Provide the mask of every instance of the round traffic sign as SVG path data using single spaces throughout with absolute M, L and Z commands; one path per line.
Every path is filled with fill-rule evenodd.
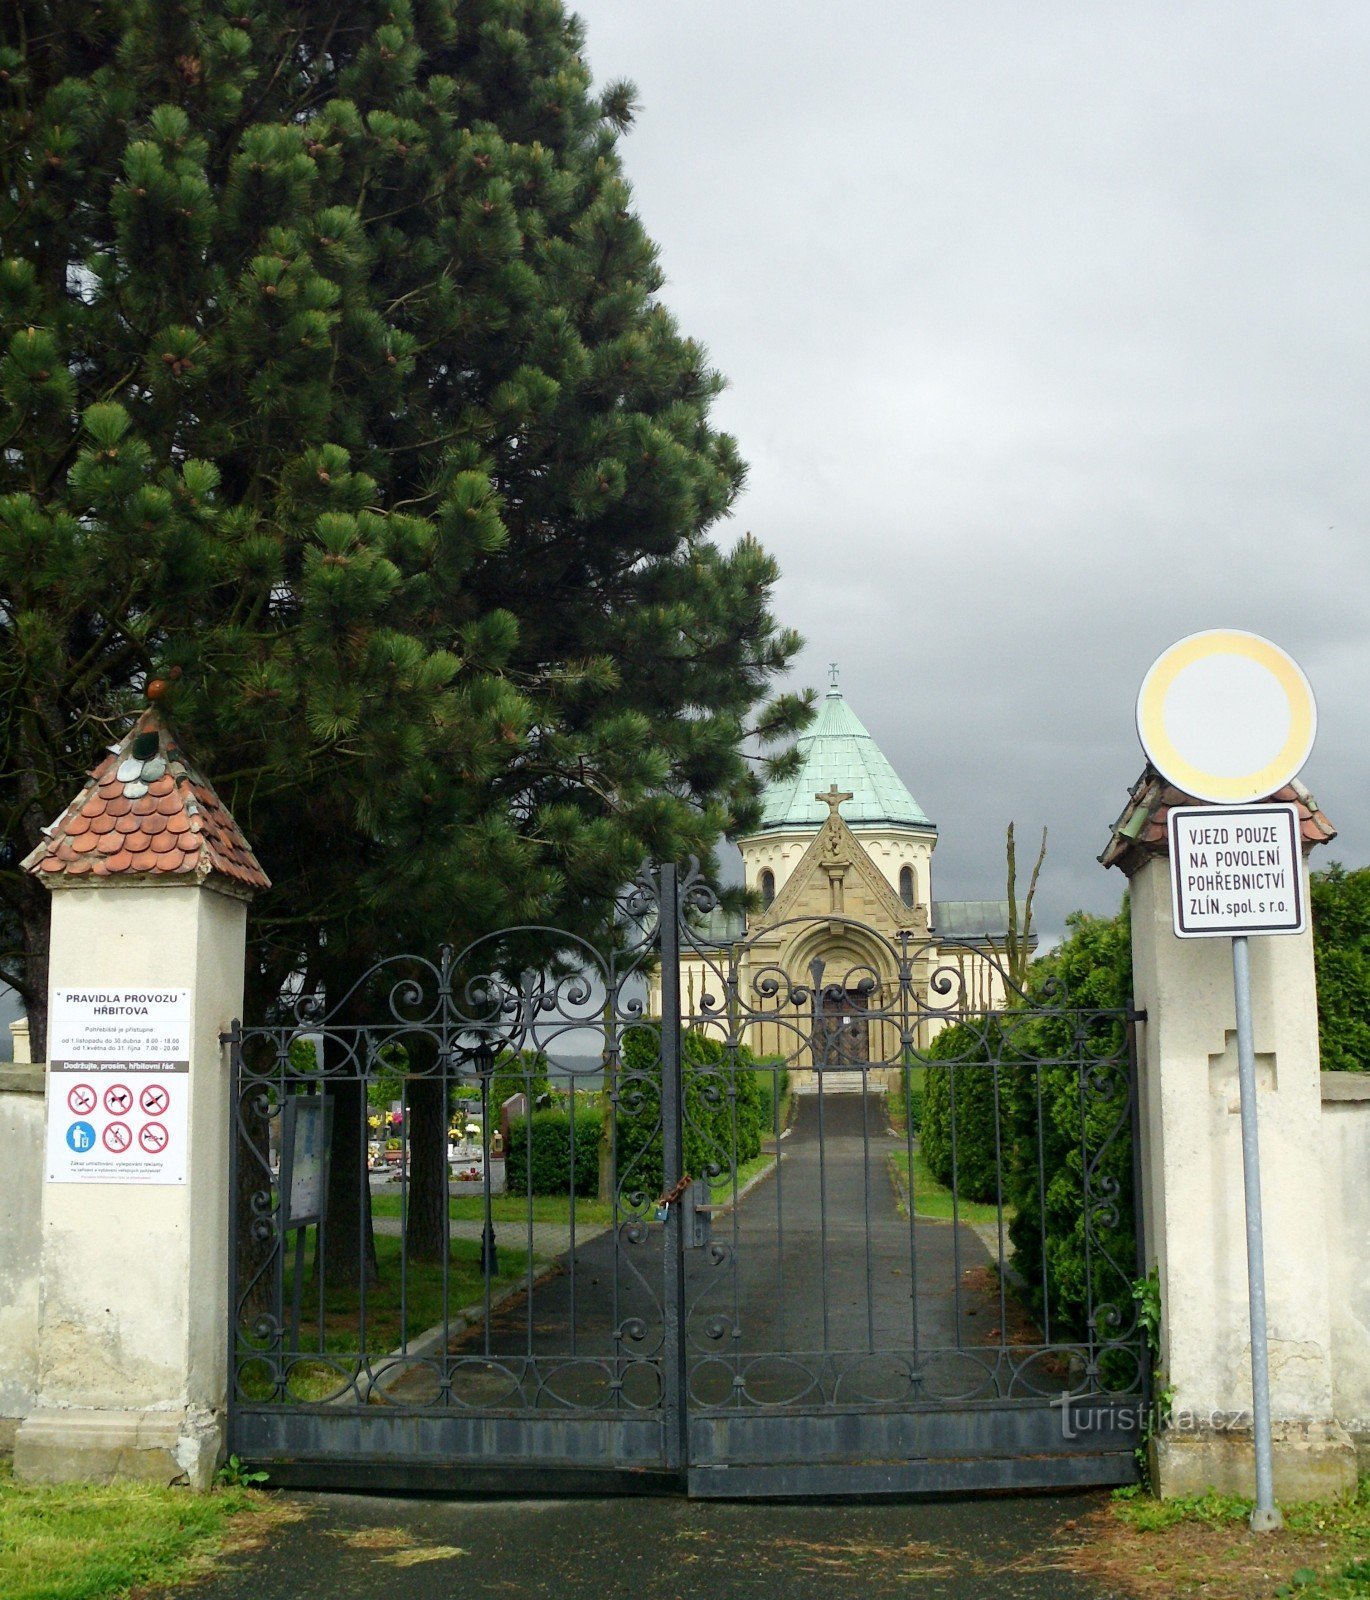
M 1156 769 L 1188 795 L 1211 802 L 1244 803 L 1266 798 L 1286 784 L 1303 768 L 1316 734 L 1316 706 L 1308 680 L 1290 655 L 1259 635 L 1238 629 L 1212 629 L 1188 636 L 1166 650 L 1147 672 L 1137 700 L 1137 729 L 1144 749 Z

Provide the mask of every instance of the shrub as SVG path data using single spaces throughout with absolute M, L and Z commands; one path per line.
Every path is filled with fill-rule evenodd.
M 1310 874 L 1310 885 L 1322 1069 L 1329 1071 L 1370 1071 L 1370 867 L 1349 871 L 1333 862 L 1323 870 Z
M 1032 1307 L 1040 1317 L 1049 1309 L 1052 1337 L 1086 1337 L 1090 1284 L 1096 1317 L 1096 1336 L 1106 1338 L 1122 1332 L 1132 1319 L 1131 1281 L 1137 1273 L 1125 1027 L 1123 1021 L 1089 1014 L 1100 1010 L 1125 1008 L 1131 995 L 1130 923 L 1127 902 L 1117 917 L 1106 919 L 1077 914 L 1068 920 L 1069 936 L 1055 951 L 1033 964 L 1029 991 L 1032 1013 L 1030 1055 L 1042 1065 L 1016 1074 L 1014 1119 L 1017 1130 L 1006 1182 L 1016 1212 L 1009 1229 Z M 1085 1160 L 1094 1166 L 1089 1188 L 1095 1209 L 1089 1251 L 1085 1241 Z M 1081 1057 L 1099 1063 L 1117 1062 L 1116 1068 L 1055 1064 Z M 1106 1309 L 1112 1307 L 1122 1319 L 1122 1326 L 1109 1326 Z M 1039 1178 L 1039 1122 L 1045 1193 Z M 1047 986 L 1059 982 L 1063 995 L 1053 995 Z
M 763 1136 L 771 1127 L 761 1080 L 771 1075 L 755 1071 L 755 1059 L 746 1045 L 732 1048 L 696 1029 L 683 1034 L 684 1127 L 683 1132 L 684 1169 L 696 1178 L 724 1176 L 760 1153 Z M 650 1026 L 638 1026 L 625 1033 L 617 1091 L 617 1180 L 621 1194 L 660 1192 L 663 1185 L 661 1126 L 661 1076 L 659 1030 Z
M 531 1192 L 536 1195 L 571 1195 L 572 1120 L 567 1110 L 555 1109 L 536 1112 L 532 1117 L 511 1120 L 509 1144 L 506 1154 L 506 1187 L 510 1194 Z M 603 1112 L 597 1107 L 578 1108 L 574 1120 L 575 1195 L 592 1199 L 598 1191 L 598 1152 Z
M 993 1204 L 1000 1199 L 1000 1151 L 1008 1144 L 995 1061 L 1002 1055 L 1002 1030 L 995 1017 L 958 1023 L 938 1033 L 928 1051 L 919 1116 L 920 1146 L 930 1171 L 939 1182 L 954 1188 L 959 1198 Z
M 925 1089 L 909 1084 L 906 1103 L 906 1115 L 914 1133 L 918 1133 L 922 1125 Z
M 541 1052 L 529 1050 L 518 1053 L 504 1051 L 496 1061 L 490 1082 L 489 1101 L 492 1118 L 498 1118 L 499 1110 L 506 1099 L 517 1094 L 526 1094 L 531 1109 L 536 1109 L 540 1096 L 551 1096 L 552 1090 L 545 1057 Z
M 1001 1195 L 1012 1212 L 1009 1228 L 1026 1300 L 1055 1340 L 1086 1338 L 1091 1289 L 1099 1339 L 1123 1334 L 1134 1315 L 1129 1285 L 1136 1271 L 1131 1132 L 1127 1111 L 1128 1079 L 1123 1021 L 1093 1013 L 1125 1008 L 1131 992 L 1130 929 L 1127 905 L 1113 920 L 1078 914 L 1068 920 L 1069 936 L 1056 950 L 1032 964 L 1026 1006 L 959 1023 L 939 1034 L 928 1051 L 918 1140 L 929 1169 L 940 1182 L 952 1187 L 951 1110 L 955 1094 L 957 1194 L 963 1199 L 996 1203 Z M 1085 1234 L 1086 1162 L 1091 1165 L 1090 1194 L 1094 1209 L 1088 1252 Z M 1130 1381 L 1121 1361 L 1115 1364 L 1120 1383 Z M 996 1111 L 1002 1178 L 996 1158 Z M 1119 1313 L 1120 1324 L 1109 1321 L 1108 1307 Z

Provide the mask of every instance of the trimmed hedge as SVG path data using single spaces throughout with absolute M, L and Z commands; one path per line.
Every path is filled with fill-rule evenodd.
M 1055 951 L 1033 964 L 1030 1002 L 1048 1008 L 1032 1023 L 1034 1056 L 1041 1064 L 1042 1166 L 1046 1175 L 1045 1195 L 1039 1193 L 1035 1072 L 1015 1073 L 1013 1114 L 1020 1132 L 1013 1159 L 1010 1196 L 1017 1213 L 1009 1230 L 1036 1310 L 1042 1314 L 1041 1271 L 1026 1267 L 1044 1260 L 1052 1325 L 1085 1338 L 1088 1306 L 1084 1206 L 1085 1153 L 1094 1165 L 1091 1191 L 1096 1207 L 1090 1255 L 1096 1316 L 1106 1305 L 1115 1308 L 1126 1325 L 1132 1318 L 1131 1283 L 1137 1273 L 1131 1129 L 1127 1113 L 1128 1077 L 1124 1023 L 1081 1015 L 1097 1009 L 1125 1009 L 1131 995 L 1130 913 L 1128 902 L 1112 920 L 1077 914 L 1068 920 L 1069 936 Z M 1082 1140 L 1082 1073 L 1076 1066 L 1052 1064 L 1081 1055 L 1096 1062 L 1118 1059 L 1117 1071 L 1086 1068 Z M 1044 993 L 1045 985 L 1055 979 L 1065 999 Z M 1101 1322 L 1095 1334 L 1107 1335 L 1107 1324 Z
M 511 1119 L 506 1160 L 506 1191 L 512 1194 L 530 1193 L 529 1170 L 531 1164 L 531 1194 L 569 1196 L 571 1192 L 572 1121 L 568 1110 L 550 1109 L 535 1113 L 531 1118 Z M 592 1199 L 598 1193 L 599 1147 L 603 1116 L 600 1107 L 588 1106 L 576 1110 L 574 1126 L 575 1194 Z
M 685 1127 L 684 1166 L 694 1177 L 720 1178 L 760 1154 L 762 1143 L 774 1130 L 774 1094 L 784 1095 L 789 1079 L 784 1066 L 758 1067 L 746 1046 L 735 1051 L 693 1030 L 684 1036 Z M 660 1112 L 660 1070 L 658 1036 L 654 1028 L 637 1027 L 625 1037 L 616 1116 L 618 1182 L 621 1195 L 642 1194 L 654 1199 L 663 1187 Z M 535 1113 L 531 1119 L 519 1118 L 511 1122 L 505 1174 L 508 1193 L 528 1193 L 530 1160 L 533 1195 L 569 1195 L 571 1188 L 571 1121 L 568 1109 L 554 1108 Z M 575 1114 L 576 1194 L 587 1198 L 597 1195 L 603 1116 L 602 1106 L 586 1106 Z
M 1112 1306 L 1127 1324 L 1133 1313 L 1129 1286 L 1136 1271 L 1134 1206 L 1124 1023 L 1086 1015 L 1091 1011 L 1125 1008 L 1131 992 L 1129 913 L 1127 903 L 1115 919 L 1077 915 L 1069 919 L 1070 935 L 1056 950 L 1032 964 L 1028 1006 L 946 1028 L 929 1049 L 919 1143 L 933 1176 L 951 1187 L 951 1100 L 955 1094 L 957 1191 L 960 1197 L 994 1204 L 999 1197 L 995 1144 L 996 1100 L 1004 1203 L 1014 1211 L 1009 1231 L 1028 1303 L 1040 1319 L 1049 1312 L 1053 1338 L 1086 1338 L 1091 1274 L 1095 1312 Z M 1084 1189 L 1086 1160 L 1094 1164 L 1090 1191 L 1096 1207 L 1088 1261 L 1085 1248 Z M 1117 1060 L 1117 1069 L 1078 1067 L 1078 1059 L 1100 1063 Z
M 1003 1054 L 1002 1031 L 995 1019 L 957 1024 L 939 1033 L 928 1050 L 919 1123 L 920 1146 L 929 1169 L 938 1181 L 951 1188 L 955 1170 L 955 1188 L 959 1198 L 993 1204 L 1000 1198 L 1000 1149 L 1007 1139 L 1001 1093 L 999 1097 L 999 1145 L 996 1145 L 996 1104 L 994 1060 Z
M 761 1086 L 753 1055 L 745 1045 L 733 1049 L 697 1030 L 687 1030 L 682 1039 L 685 1119 L 683 1134 L 684 1169 L 696 1178 L 720 1178 L 760 1153 L 763 1135 L 771 1129 L 773 1115 Z M 621 1194 L 659 1193 L 663 1185 L 660 1042 L 657 1028 L 643 1025 L 630 1029 L 623 1037 L 621 1070 L 616 1088 L 617 1180 Z

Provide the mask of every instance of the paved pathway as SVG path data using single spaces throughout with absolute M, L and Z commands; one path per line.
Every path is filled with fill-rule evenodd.
M 793 1133 L 785 1143 L 786 1158 L 777 1176 L 745 1198 L 735 1217 L 724 1219 L 715 1236 L 735 1253 L 736 1270 L 730 1262 L 700 1304 L 731 1302 L 752 1348 L 857 1351 L 955 1345 L 958 1339 L 957 1288 L 962 1272 L 990 1260 L 984 1244 L 970 1228 L 919 1218 L 914 1225 L 901 1215 L 888 1168 L 889 1155 L 903 1146 L 885 1131 L 883 1096 L 829 1095 L 799 1097 Z M 973 1345 L 978 1334 L 961 1303 L 960 1337 Z
M 187 1600 L 548 1600 L 878 1600 L 1124 1600 L 1124 1595 L 1064 1569 L 1061 1562 L 1086 1536 L 1081 1521 L 1104 1502 L 1102 1495 L 1010 1498 L 874 1505 L 718 1503 L 673 1499 L 444 1501 L 373 1496 L 291 1495 L 303 1520 L 282 1530 L 269 1548 L 232 1558 L 227 1570 L 184 1591 Z
M 899 1144 L 886 1133 L 880 1096 L 803 1096 L 778 1169 L 714 1219 L 712 1248 L 686 1251 L 685 1279 L 692 1398 L 704 1405 L 726 1403 L 737 1371 L 744 1372 L 747 1398 L 775 1403 L 819 1373 L 850 1402 L 891 1400 L 907 1394 L 907 1357 L 919 1350 L 967 1351 L 941 1357 L 924 1393 L 964 1392 L 983 1379 L 984 1340 L 999 1322 L 997 1301 L 963 1289 L 962 1274 L 991 1260 L 985 1244 L 970 1227 L 901 1216 L 886 1163 Z M 636 1231 L 623 1227 L 578 1234 L 575 1256 L 554 1251 L 553 1229 L 546 1229 L 547 1256 L 561 1255 L 550 1276 L 543 1265 L 530 1266 L 529 1283 L 452 1342 L 453 1353 L 497 1357 L 614 1357 L 622 1352 L 614 1331 L 635 1325 L 640 1336 L 625 1347 L 650 1352 L 660 1341 L 667 1269 L 662 1228 L 651 1223 Z M 585 1364 L 559 1373 L 554 1400 L 591 1406 L 612 1375 L 608 1367 Z M 472 1365 L 455 1374 L 454 1393 L 468 1404 L 482 1404 L 490 1385 L 507 1382 Z M 406 1377 L 394 1397 L 418 1405 L 436 1393 L 436 1374 L 421 1369 Z

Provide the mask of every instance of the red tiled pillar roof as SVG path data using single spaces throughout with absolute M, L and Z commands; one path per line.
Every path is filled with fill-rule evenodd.
M 22 862 L 25 869 L 56 887 L 65 880 L 117 878 L 128 881 L 203 881 L 216 877 L 241 893 L 252 894 L 271 884 L 234 819 L 209 783 L 189 762 L 156 706 L 145 711 L 117 748 L 92 773 L 83 790 L 45 831 L 46 839 Z

